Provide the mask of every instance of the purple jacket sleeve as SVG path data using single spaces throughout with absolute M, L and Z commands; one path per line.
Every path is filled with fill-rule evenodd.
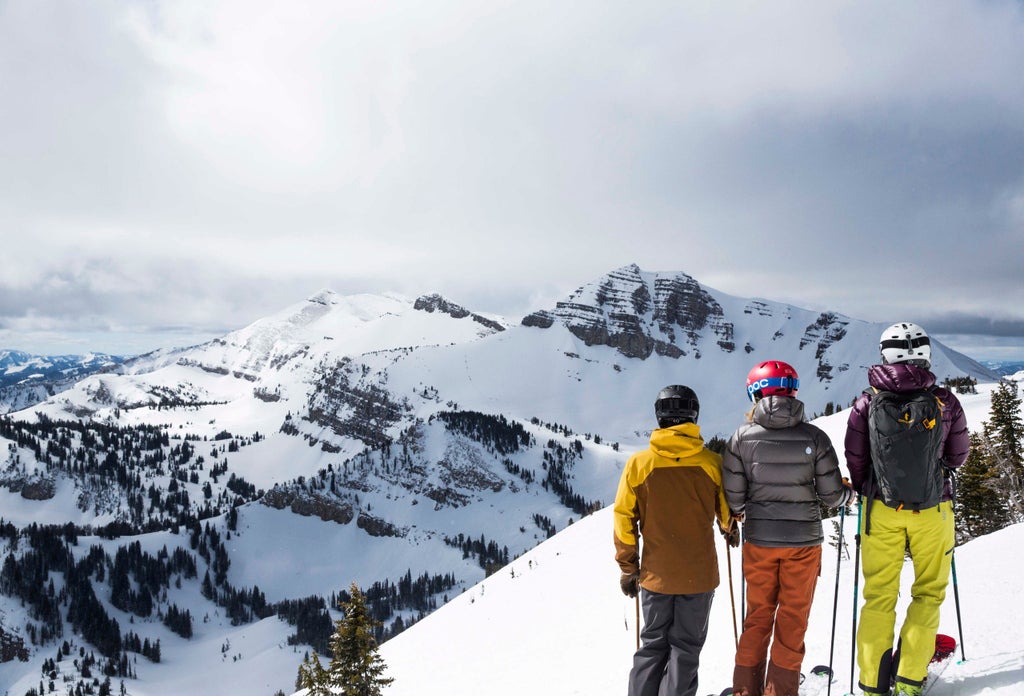
M 942 450 L 942 458 L 947 468 L 955 469 L 962 465 L 968 456 L 970 444 L 970 433 L 962 406 L 954 394 L 943 388 L 935 390 L 936 395 L 944 405 L 942 421 L 944 430 Z
M 866 484 L 870 477 L 871 468 L 870 445 L 867 417 L 870 397 L 866 394 L 862 394 L 856 401 L 850 413 L 844 442 L 846 459 L 851 481 L 855 490 L 864 495 Z

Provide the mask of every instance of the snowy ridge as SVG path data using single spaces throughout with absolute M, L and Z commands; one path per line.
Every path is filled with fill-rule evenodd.
M 728 433 L 736 412 L 745 408 L 741 380 L 758 360 L 782 359 L 793 364 L 803 378 L 801 393 L 812 413 L 821 412 L 830 401 L 843 406 L 864 387 L 863 369 L 877 360 L 877 337 L 883 326 L 767 301 L 736 298 L 705 287 L 684 273 L 647 273 L 634 266 L 624 267 L 580 288 L 553 310 L 534 313 L 519 324 L 482 317 L 442 298 L 424 296 L 414 303 L 398 296 L 340 296 L 328 290 L 200 347 L 140 357 L 124 367 L 125 377 L 106 379 L 103 385 L 85 383 L 41 407 L 48 415 L 91 412 L 103 416 L 103 408 L 161 402 L 160 394 L 181 393 L 183 402 L 240 404 L 249 395 L 278 403 L 306 401 L 310 388 L 345 359 L 354 359 L 372 371 L 367 380 L 405 397 L 422 388 L 436 388 L 440 397 L 475 409 L 563 423 L 619 441 L 628 439 L 637 426 L 610 422 L 606 408 L 591 417 L 592 406 L 614 393 L 622 402 L 621 412 L 635 423 L 633 413 L 649 411 L 649 397 L 667 382 L 688 383 L 703 397 L 702 422 L 712 434 Z M 967 375 L 988 381 L 998 376 L 972 360 L 934 342 L 933 368 L 939 378 Z M 722 389 L 731 381 L 740 385 L 722 399 Z

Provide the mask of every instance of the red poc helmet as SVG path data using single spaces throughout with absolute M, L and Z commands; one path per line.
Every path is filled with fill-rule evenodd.
M 795 396 L 799 386 L 799 379 L 796 371 L 790 364 L 780 361 L 765 361 L 752 368 L 748 374 L 747 381 L 747 393 L 752 403 L 766 396 L 774 395 Z

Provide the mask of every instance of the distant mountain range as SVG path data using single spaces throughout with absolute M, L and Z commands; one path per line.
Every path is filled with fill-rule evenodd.
M 1013 375 L 1024 370 L 1024 361 L 982 361 L 982 364 L 998 374 L 1004 376 Z
M 40 356 L 12 350 L 0 350 L 0 413 L 23 409 L 44 400 L 89 375 L 112 370 L 124 362 L 124 358 L 103 354 Z
M 47 571 L 80 590 L 85 576 L 110 619 L 185 656 L 193 646 L 234 636 L 238 627 L 274 614 L 283 618 L 278 639 L 320 648 L 330 599 L 352 582 L 374 587 L 377 612 L 396 631 L 579 518 L 610 503 L 627 454 L 647 444 L 656 392 L 669 383 L 693 386 L 701 400 L 700 422 L 706 438 L 726 436 L 744 419 L 746 374 L 759 360 L 780 359 L 795 365 L 809 414 L 844 408 L 865 387 L 866 367 L 878 359 L 877 339 L 884 326 L 762 299 L 736 298 L 707 287 L 685 273 L 650 273 L 630 264 L 581 287 L 560 303 L 517 320 L 474 312 L 440 296 L 344 295 L 324 291 L 206 344 L 124 360 L 106 355 L 75 362 L 83 372 L 32 396 L 22 381 L 0 390 L 10 412 L 0 422 L 0 511 L 14 530 L 1 537 L 0 554 L 61 543 L 27 539 L 30 524 L 72 525 L 80 537 L 101 533 L 110 568 L 123 568 L 124 580 L 91 564 L 73 568 L 58 553 Z M 78 599 L 42 599 L 0 574 L 0 623 L 28 646 Z M 938 376 L 998 380 L 998 373 L 935 341 L 932 366 Z M 147 552 L 166 565 L 143 599 Z M 27 357 L 10 359 L 6 374 L 44 373 Z M 182 637 L 180 615 L 187 606 L 195 638 Z M 275 657 L 293 665 L 281 684 L 292 684 L 300 655 Z M 210 684 L 193 684 L 189 693 L 220 693 Z M 120 547 L 135 561 L 114 559 Z M 51 643 L 32 654 L 50 656 Z

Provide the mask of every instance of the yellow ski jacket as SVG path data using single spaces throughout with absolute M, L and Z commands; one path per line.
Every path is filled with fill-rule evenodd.
M 698 424 L 686 423 L 652 432 L 650 448 L 631 455 L 622 473 L 614 506 L 614 541 L 617 561 L 623 573 L 640 572 L 640 584 L 647 590 L 663 594 L 693 594 L 711 591 L 720 584 L 715 542 L 714 520 L 726 529 L 730 521 L 722 484 L 721 456 L 705 448 Z M 639 539 L 643 538 L 643 553 L 641 559 Z

